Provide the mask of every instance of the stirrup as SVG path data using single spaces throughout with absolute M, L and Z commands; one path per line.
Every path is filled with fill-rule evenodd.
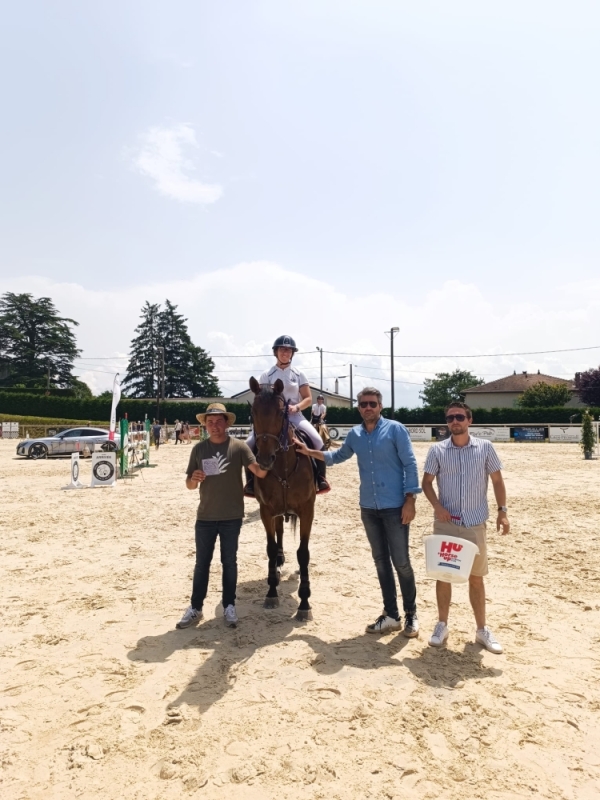
M 316 494 L 319 495 L 327 494 L 331 491 L 331 487 L 327 480 L 322 479 L 318 485 L 317 483 L 316 490 Z

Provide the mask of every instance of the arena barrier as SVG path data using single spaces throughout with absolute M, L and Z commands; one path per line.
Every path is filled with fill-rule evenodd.
M 121 445 L 119 455 L 119 477 L 123 478 L 129 474 L 135 469 L 149 466 L 150 440 L 150 433 L 151 423 L 147 418 L 144 423 L 135 423 L 125 419 L 121 419 L 119 424 Z

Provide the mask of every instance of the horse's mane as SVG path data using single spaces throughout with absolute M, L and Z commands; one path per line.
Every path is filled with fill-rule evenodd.
M 260 392 L 256 393 L 254 402 L 258 404 L 265 405 L 274 405 L 275 400 L 279 406 L 279 400 L 281 399 L 281 395 L 277 394 L 273 389 L 273 387 L 261 386 Z

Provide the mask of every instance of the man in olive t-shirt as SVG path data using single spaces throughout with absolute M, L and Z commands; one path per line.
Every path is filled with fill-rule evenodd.
M 228 627 L 237 627 L 238 619 L 235 607 L 237 576 L 237 553 L 239 536 L 244 512 L 242 470 L 244 466 L 261 479 L 268 473 L 258 466 L 254 455 L 246 443 L 229 436 L 226 429 L 235 422 L 235 415 L 227 411 L 223 404 L 215 403 L 208 406 L 206 413 L 197 415 L 199 422 L 206 427 L 209 438 L 196 444 L 191 453 L 187 470 L 186 485 L 188 489 L 195 490 L 200 486 L 200 503 L 197 511 L 195 528 L 196 554 L 191 600 L 176 628 L 186 628 L 198 623 L 203 617 L 202 608 L 207 593 L 210 567 L 217 537 L 219 537 L 222 568 L 222 600 L 225 622 Z

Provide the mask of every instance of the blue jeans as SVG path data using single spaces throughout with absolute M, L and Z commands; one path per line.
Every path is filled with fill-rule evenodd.
M 371 509 L 361 507 L 361 517 L 371 548 L 382 593 L 385 614 L 395 619 L 399 619 L 395 578 L 393 568 L 397 571 L 405 614 L 416 614 L 416 587 L 414 575 L 409 556 L 409 525 L 401 524 L 401 508 Z
M 194 571 L 191 605 L 194 609 L 201 610 L 207 593 L 210 568 L 217 536 L 220 540 L 220 551 L 222 567 L 222 603 L 224 608 L 229 605 L 235 605 L 237 578 L 237 553 L 239 536 L 243 519 L 234 519 L 221 521 L 211 521 L 197 520 L 195 526 L 196 560 Z

